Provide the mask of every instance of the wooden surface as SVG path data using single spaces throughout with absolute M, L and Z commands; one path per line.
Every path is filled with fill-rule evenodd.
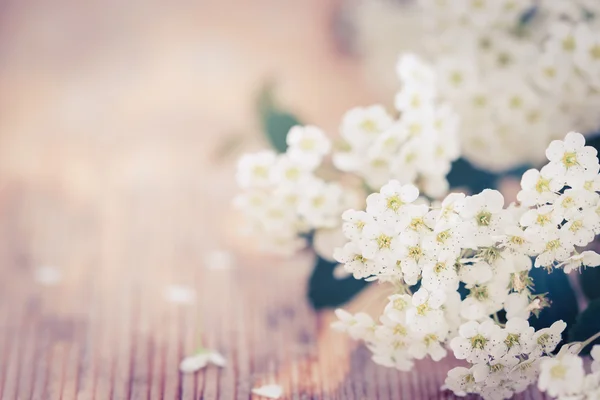
M 185 187 L 175 188 L 173 194 L 149 193 L 104 199 L 95 206 L 80 204 L 51 188 L 24 187 L 14 183 L 4 188 L 1 204 L 0 315 L 0 398 L 7 399 L 249 399 L 251 387 L 272 382 L 284 386 L 284 399 L 423 399 L 452 398 L 439 390 L 445 371 L 457 362 L 419 362 L 415 371 L 403 373 L 373 365 L 365 348 L 358 348 L 343 335 L 330 331 L 331 312 L 314 313 L 304 298 L 310 255 L 302 255 L 293 261 L 240 256 L 232 269 L 210 269 L 203 257 L 214 246 L 198 238 L 208 234 L 209 211 L 197 208 L 206 192 L 191 193 Z M 201 345 L 221 351 L 229 361 L 227 368 L 210 367 L 192 376 L 178 373 L 178 362 Z M 44 253 L 63 274 L 62 281 L 45 287 L 33 277 Z M 194 289 L 198 297 L 190 304 L 173 304 L 164 295 L 169 284 L 185 285 Z M 45 228 L 35 224 L 42 220 Z M 530 394 L 521 398 L 538 398 Z
M 423 361 L 412 373 L 401 373 L 373 365 L 366 350 L 329 329 L 332 313 L 315 314 L 305 301 L 305 283 L 311 265 L 310 253 L 288 261 L 255 255 L 252 243 L 238 236 L 239 218 L 230 211 L 236 153 L 223 158 L 223 146 L 232 138 L 243 139 L 243 149 L 261 148 L 251 97 L 267 78 L 278 78 L 280 97 L 307 121 L 334 131 L 344 109 L 373 101 L 356 61 L 342 55 L 330 32 L 339 0 L 154 2 L 21 0 L 0 2 L 0 397 L 5 400 L 54 399 L 249 399 L 251 387 L 271 382 L 283 385 L 285 399 L 431 399 L 448 397 L 439 391 L 446 370 L 456 362 L 438 363 Z M 222 351 L 229 363 L 225 369 L 210 367 L 196 375 L 180 375 L 177 364 L 201 345 Z M 190 304 L 174 304 L 164 295 L 170 284 L 190 287 L 197 296 Z M 233 250 L 236 260 L 232 269 L 215 269 L 207 259 L 217 249 Z M 37 276 L 44 265 L 61 273 L 61 280 L 49 286 Z

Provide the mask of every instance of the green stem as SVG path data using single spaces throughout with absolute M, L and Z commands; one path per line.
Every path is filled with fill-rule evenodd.
M 600 332 L 596 333 L 596 334 L 589 338 L 585 341 L 580 343 L 577 353 L 578 354 L 586 347 L 600 337 Z

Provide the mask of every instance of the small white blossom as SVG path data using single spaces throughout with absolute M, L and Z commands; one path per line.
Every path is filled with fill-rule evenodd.
M 479 383 L 483 382 L 489 373 L 488 367 L 484 364 L 477 364 L 469 369 L 462 367 L 456 367 L 449 371 L 445 382 L 445 386 L 459 396 L 464 396 L 468 393 L 475 392 Z
M 555 349 L 558 344 L 562 339 L 561 333 L 565 330 L 566 326 L 566 322 L 560 320 L 553 323 L 549 328 L 545 328 L 538 331 L 534 334 L 533 338 L 534 348 L 532 351 L 533 354 L 541 355 L 545 353 L 545 354 L 549 354 Z
M 479 194 L 465 198 L 464 206 L 459 213 L 464 219 L 461 228 L 466 240 L 474 246 L 488 246 L 494 244 L 494 238 L 503 231 L 507 223 L 503 208 L 504 204 L 504 199 L 501 193 L 497 191 L 487 189 Z
M 546 151 L 546 155 L 550 162 L 547 167 L 549 175 L 557 179 L 567 182 L 579 182 L 588 180 L 598 174 L 599 168 L 598 159 L 596 158 L 597 152 L 593 147 L 585 147 L 585 139 L 580 133 L 574 132 L 569 132 L 564 141 L 556 140 L 551 142 Z
M 335 313 L 339 320 L 333 323 L 332 324 L 332 328 L 339 331 L 348 333 L 353 339 L 366 339 L 372 336 L 374 333 L 375 324 L 372 318 L 367 313 L 358 313 L 353 315 L 342 309 L 336 309 Z
M 241 157 L 238 163 L 236 178 L 239 186 L 243 188 L 258 187 L 267 187 L 271 182 L 271 169 L 275 163 L 276 159 L 275 153 L 271 151 L 262 151 L 254 154 L 247 154 Z
M 315 166 L 321 163 L 323 157 L 328 154 L 331 148 L 331 142 L 318 127 L 310 126 L 296 126 L 291 128 L 286 138 L 287 143 L 289 147 L 287 153 L 291 159 L 309 166 Z
M 465 359 L 472 363 L 488 362 L 491 354 L 493 353 L 498 344 L 492 340 L 497 336 L 500 329 L 493 321 L 488 320 L 481 323 L 474 321 L 470 321 L 462 325 L 459 329 L 459 335 L 451 340 L 450 345 L 456 358 L 461 359 Z
M 550 396 L 559 397 L 565 396 L 571 394 L 576 394 L 582 389 L 585 373 L 582 359 L 578 356 L 561 351 L 556 358 L 546 358 L 541 361 L 540 366 L 540 375 L 538 383 L 538 388 L 542 391 L 547 392 Z

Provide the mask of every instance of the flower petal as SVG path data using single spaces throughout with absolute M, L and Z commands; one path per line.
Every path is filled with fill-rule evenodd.
M 179 366 L 180 371 L 183 373 L 193 373 L 203 368 L 208 364 L 209 358 L 208 353 L 203 353 L 192 356 L 187 357 L 182 360 Z
M 283 394 L 283 390 L 281 386 L 276 384 L 270 384 L 268 385 L 264 385 L 260 387 L 252 389 L 252 393 L 256 395 L 265 397 L 273 399 L 278 399 Z

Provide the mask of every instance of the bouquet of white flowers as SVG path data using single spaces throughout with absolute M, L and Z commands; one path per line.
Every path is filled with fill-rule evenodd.
M 347 19 L 353 26 L 355 48 L 365 62 L 371 82 L 379 80 L 384 89 L 391 86 L 386 67 L 399 53 L 413 52 L 432 64 L 437 74 L 439 96 L 450 104 L 461 119 L 460 137 L 464 157 L 481 169 L 496 171 L 505 171 L 524 164 L 542 162 L 543 151 L 551 140 L 561 138 L 569 129 L 591 134 L 600 128 L 600 27 L 600 3 L 596 0 L 417 0 L 392 1 L 387 0 L 357 0 L 347 3 Z
M 377 319 L 363 312 L 354 315 L 338 308 L 335 328 L 365 342 L 377 364 L 402 370 L 412 369 L 415 360 L 430 357 L 437 362 L 449 353 L 469 364 L 449 370 L 444 387 L 461 396 L 474 392 L 490 399 L 509 398 L 537 381 L 540 390 L 563 399 L 598 399 L 600 395 L 600 346 L 590 349 L 595 362 L 587 373 L 579 352 L 587 353 L 600 335 L 600 294 L 595 280 L 588 307 L 578 314 L 576 300 L 565 274 L 600 265 L 600 255 L 589 248 L 600 231 L 600 165 L 595 147 L 586 146 L 584 135 L 566 130 L 578 128 L 588 131 L 599 126 L 600 56 L 598 5 L 594 1 L 554 2 L 463 0 L 452 2 L 418 1 L 430 18 L 422 53 L 432 64 L 411 53 L 401 56 L 396 69 L 402 87 L 395 97 L 393 114 L 380 105 L 353 108 L 343 116 L 339 136 L 334 142 L 316 126 L 292 126 L 279 153 L 268 150 L 241 157 L 236 178 L 243 191 L 234 201 L 248 221 L 248 232 L 260 239 L 263 249 L 288 255 L 311 245 L 322 258 L 350 276 L 350 282 L 376 282 L 389 301 Z M 476 194 L 449 193 L 448 175 L 461 153 L 483 167 L 497 170 L 524 164 L 542 164 L 544 150 L 548 162 L 540 169 L 528 169 L 522 176 L 518 202 L 507 205 L 502 194 L 490 187 Z M 543 282 L 550 276 L 563 277 L 559 286 L 569 288 L 569 296 L 545 292 Z M 324 275 L 313 274 L 310 286 L 321 283 Z M 547 312 L 568 303 L 559 316 Z M 557 351 L 562 340 L 570 342 Z
M 418 189 L 410 184 L 403 185 L 393 179 L 378 192 L 368 196 L 366 211 L 347 210 L 343 215 L 343 230 L 349 242 L 334 255 L 358 279 L 376 280 L 390 289 L 389 302 L 377 322 L 364 313 L 353 315 L 338 309 L 339 321 L 333 326 L 368 344 L 376 363 L 404 370 L 412 368 L 413 360 L 429 356 L 436 361 L 446 356 L 449 348 L 456 358 L 470 362 L 469 368 L 459 367 L 448 372 L 446 387 L 458 394 L 477 393 L 488 399 L 507 398 L 524 390 L 539 377 L 539 387 L 552 395 L 566 398 L 591 399 L 600 394 L 600 372 L 584 377 L 583 363 L 572 350 L 586 347 L 589 341 L 578 346 L 564 347 L 556 358 L 551 357 L 567 325 L 560 319 L 547 328 L 536 330 L 527 323 L 530 315 L 549 305 L 544 295 L 534 292 L 534 281 L 530 275 L 531 268 L 563 269 L 566 273 L 600 265 L 600 255 L 585 248 L 600 231 L 600 166 L 595 148 L 585 146 L 584 136 L 571 131 L 563 141 L 553 141 L 546 151 L 549 163 L 540 170 L 532 169 L 523 174 L 518 204 L 506 206 L 501 192 L 488 189 L 471 196 L 455 193 L 449 195 L 439 204 L 419 197 Z M 598 357 L 599 346 L 594 348 L 594 356 Z

